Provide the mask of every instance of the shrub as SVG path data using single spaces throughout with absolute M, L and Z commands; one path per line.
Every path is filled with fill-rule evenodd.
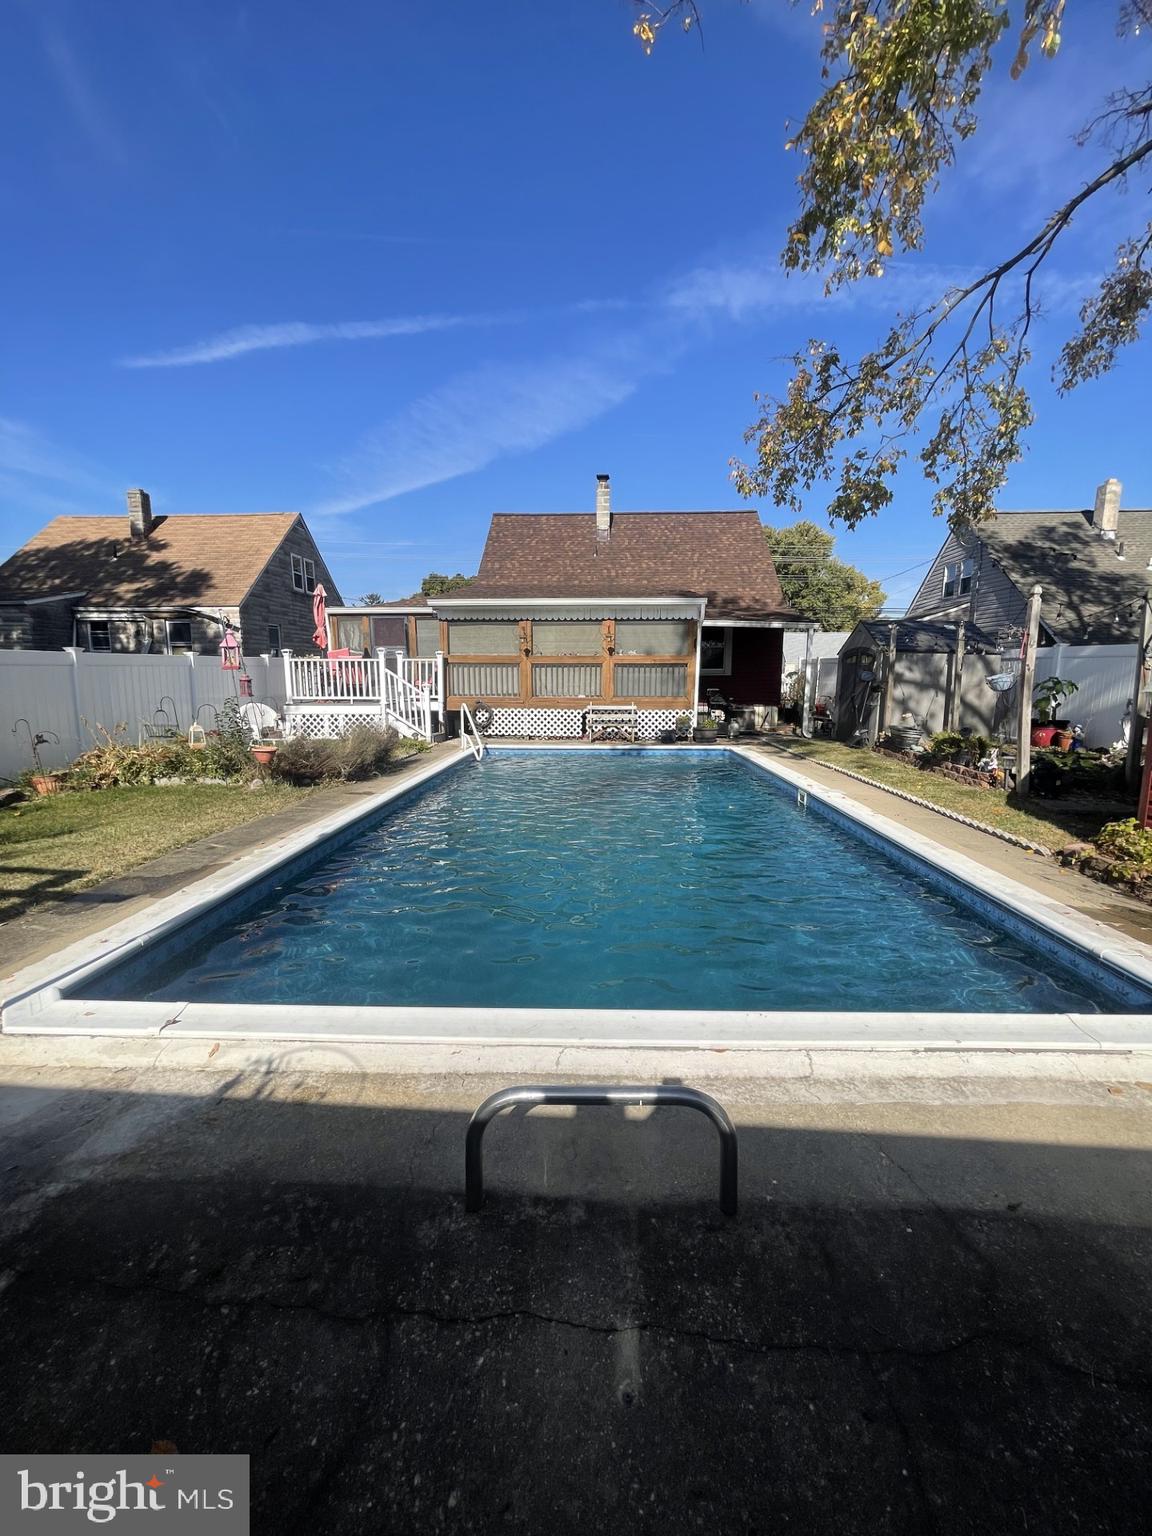
M 383 771 L 395 754 L 400 741 L 396 732 L 364 725 L 356 727 L 342 738 L 335 740 L 314 740 L 302 737 L 291 738 L 279 746 L 270 770 L 274 777 L 296 784 L 310 784 L 368 778 Z
M 99 789 L 150 784 L 166 779 L 218 778 L 232 780 L 250 776 L 254 768 L 245 743 L 238 744 L 233 734 L 209 737 L 203 748 L 193 748 L 181 737 L 153 740 L 139 746 L 117 739 L 124 726 L 118 725 L 112 732 L 99 725 L 94 730 L 95 746 L 75 760 L 69 768 L 67 781 L 72 788 Z
M 1096 839 L 1097 850 L 1115 862 L 1115 873 L 1127 880 L 1140 881 L 1152 877 L 1152 831 L 1142 828 L 1134 817 L 1104 825 Z

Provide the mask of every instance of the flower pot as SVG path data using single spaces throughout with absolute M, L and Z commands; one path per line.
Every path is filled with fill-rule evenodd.
M 1053 729 L 1052 746 L 1054 750 L 1065 752 L 1072 750 L 1073 736 L 1071 730 L 1061 727 Z
M 703 744 L 715 743 L 717 739 L 718 733 L 717 729 L 708 730 L 698 727 L 694 729 L 693 737 L 696 742 Z
M 269 743 L 253 745 L 250 749 L 250 753 L 258 764 L 263 767 L 267 767 L 272 761 L 277 751 L 277 745 Z
M 55 775 L 33 775 L 30 782 L 33 789 L 38 796 L 45 796 L 55 794 L 60 792 L 62 786 L 60 781 Z
M 1039 748 L 1046 748 L 1050 746 L 1056 730 L 1055 724 L 1033 722 L 1030 735 L 1031 746 Z

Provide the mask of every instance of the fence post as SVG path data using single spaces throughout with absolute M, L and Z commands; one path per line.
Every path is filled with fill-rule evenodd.
M 79 675 L 80 658 L 84 653 L 80 648 L 74 646 L 63 648 L 70 657 L 72 664 L 70 671 L 71 694 L 75 724 L 75 738 L 79 753 L 86 749 L 83 737 L 83 724 Z
M 1027 796 L 1030 791 L 1032 701 L 1042 593 L 1042 587 L 1034 584 L 1028 599 L 1022 668 L 1019 681 L 1016 791 L 1020 796 Z
M 199 658 L 196 653 L 191 651 L 187 654 L 190 665 L 189 680 L 190 717 L 192 722 L 196 722 L 198 705 L 198 693 L 196 671 L 196 665 Z
M 285 649 L 282 654 L 284 676 L 285 702 L 290 704 L 294 698 L 291 666 L 292 654 L 291 650 Z
M 435 652 L 436 670 L 436 679 L 438 710 L 441 720 L 441 725 L 443 728 L 445 708 L 445 695 L 444 686 L 445 682 L 444 655 L 441 649 Z
M 387 648 L 377 648 L 376 652 L 378 672 L 379 706 L 381 725 L 382 729 L 387 729 L 389 723 L 386 693 L 388 686 Z
M 1152 644 L 1152 585 L 1143 594 L 1138 632 L 1136 663 L 1125 774 L 1128 786 L 1134 786 L 1139 782 L 1141 757 L 1145 724 L 1144 699 L 1148 684 L 1149 649 Z

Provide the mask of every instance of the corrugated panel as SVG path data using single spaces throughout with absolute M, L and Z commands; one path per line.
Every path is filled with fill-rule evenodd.
M 643 698 L 684 698 L 687 690 L 687 665 L 675 663 L 625 663 L 616 665 L 613 678 L 614 696 L 618 699 Z
M 481 698 L 517 697 L 519 693 L 519 666 L 514 664 L 471 662 L 449 662 L 447 690 L 450 695 Z
M 532 668 L 532 685 L 534 698 L 600 698 L 602 689 L 602 667 L 598 664 L 550 664 L 534 664 Z

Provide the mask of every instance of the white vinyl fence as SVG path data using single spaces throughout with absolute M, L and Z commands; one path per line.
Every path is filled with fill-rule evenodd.
M 0 651 L 0 779 L 10 779 L 33 765 L 24 720 L 33 732 L 59 737 L 38 748 L 45 767 L 62 767 L 92 745 L 94 727 L 124 727 L 122 739 L 137 742 L 144 726 L 161 722 L 160 709 L 185 733 L 203 705 L 218 708 L 227 700 L 239 698 L 239 672 L 222 670 L 218 657 L 195 655 L 175 656 L 94 654 L 71 648 L 58 651 Z M 253 682 L 253 697 L 280 711 L 285 700 L 283 660 L 261 656 L 244 658 L 244 668 Z M 204 707 L 199 719 L 206 728 L 211 725 L 211 712 Z
M 807 664 L 806 685 L 811 706 L 821 699 L 829 700 L 829 709 L 834 710 L 838 684 L 839 652 L 849 632 L 831 632 L 817 631 L 811 635 L 811 657 Z M 805 674 L 805 659 L 808 649 L 808 637 L 806 633 L 786 630 L 783 637 L 783 691 L 786 695 L 790 684 L 797 675 Z
M 1069 646 L 1059 645 L 1038 649 L 1035 675 L 1036 684 L 1054 676 L 1077 683 L 1079 689 L 1061 708 L 1060 713 L 1072 723 L 1084 725 L 1086 744 L 1091 747 L 1105 747 L 1121 739 L 1121 725 L 1135 688 L 1136 645 Z

